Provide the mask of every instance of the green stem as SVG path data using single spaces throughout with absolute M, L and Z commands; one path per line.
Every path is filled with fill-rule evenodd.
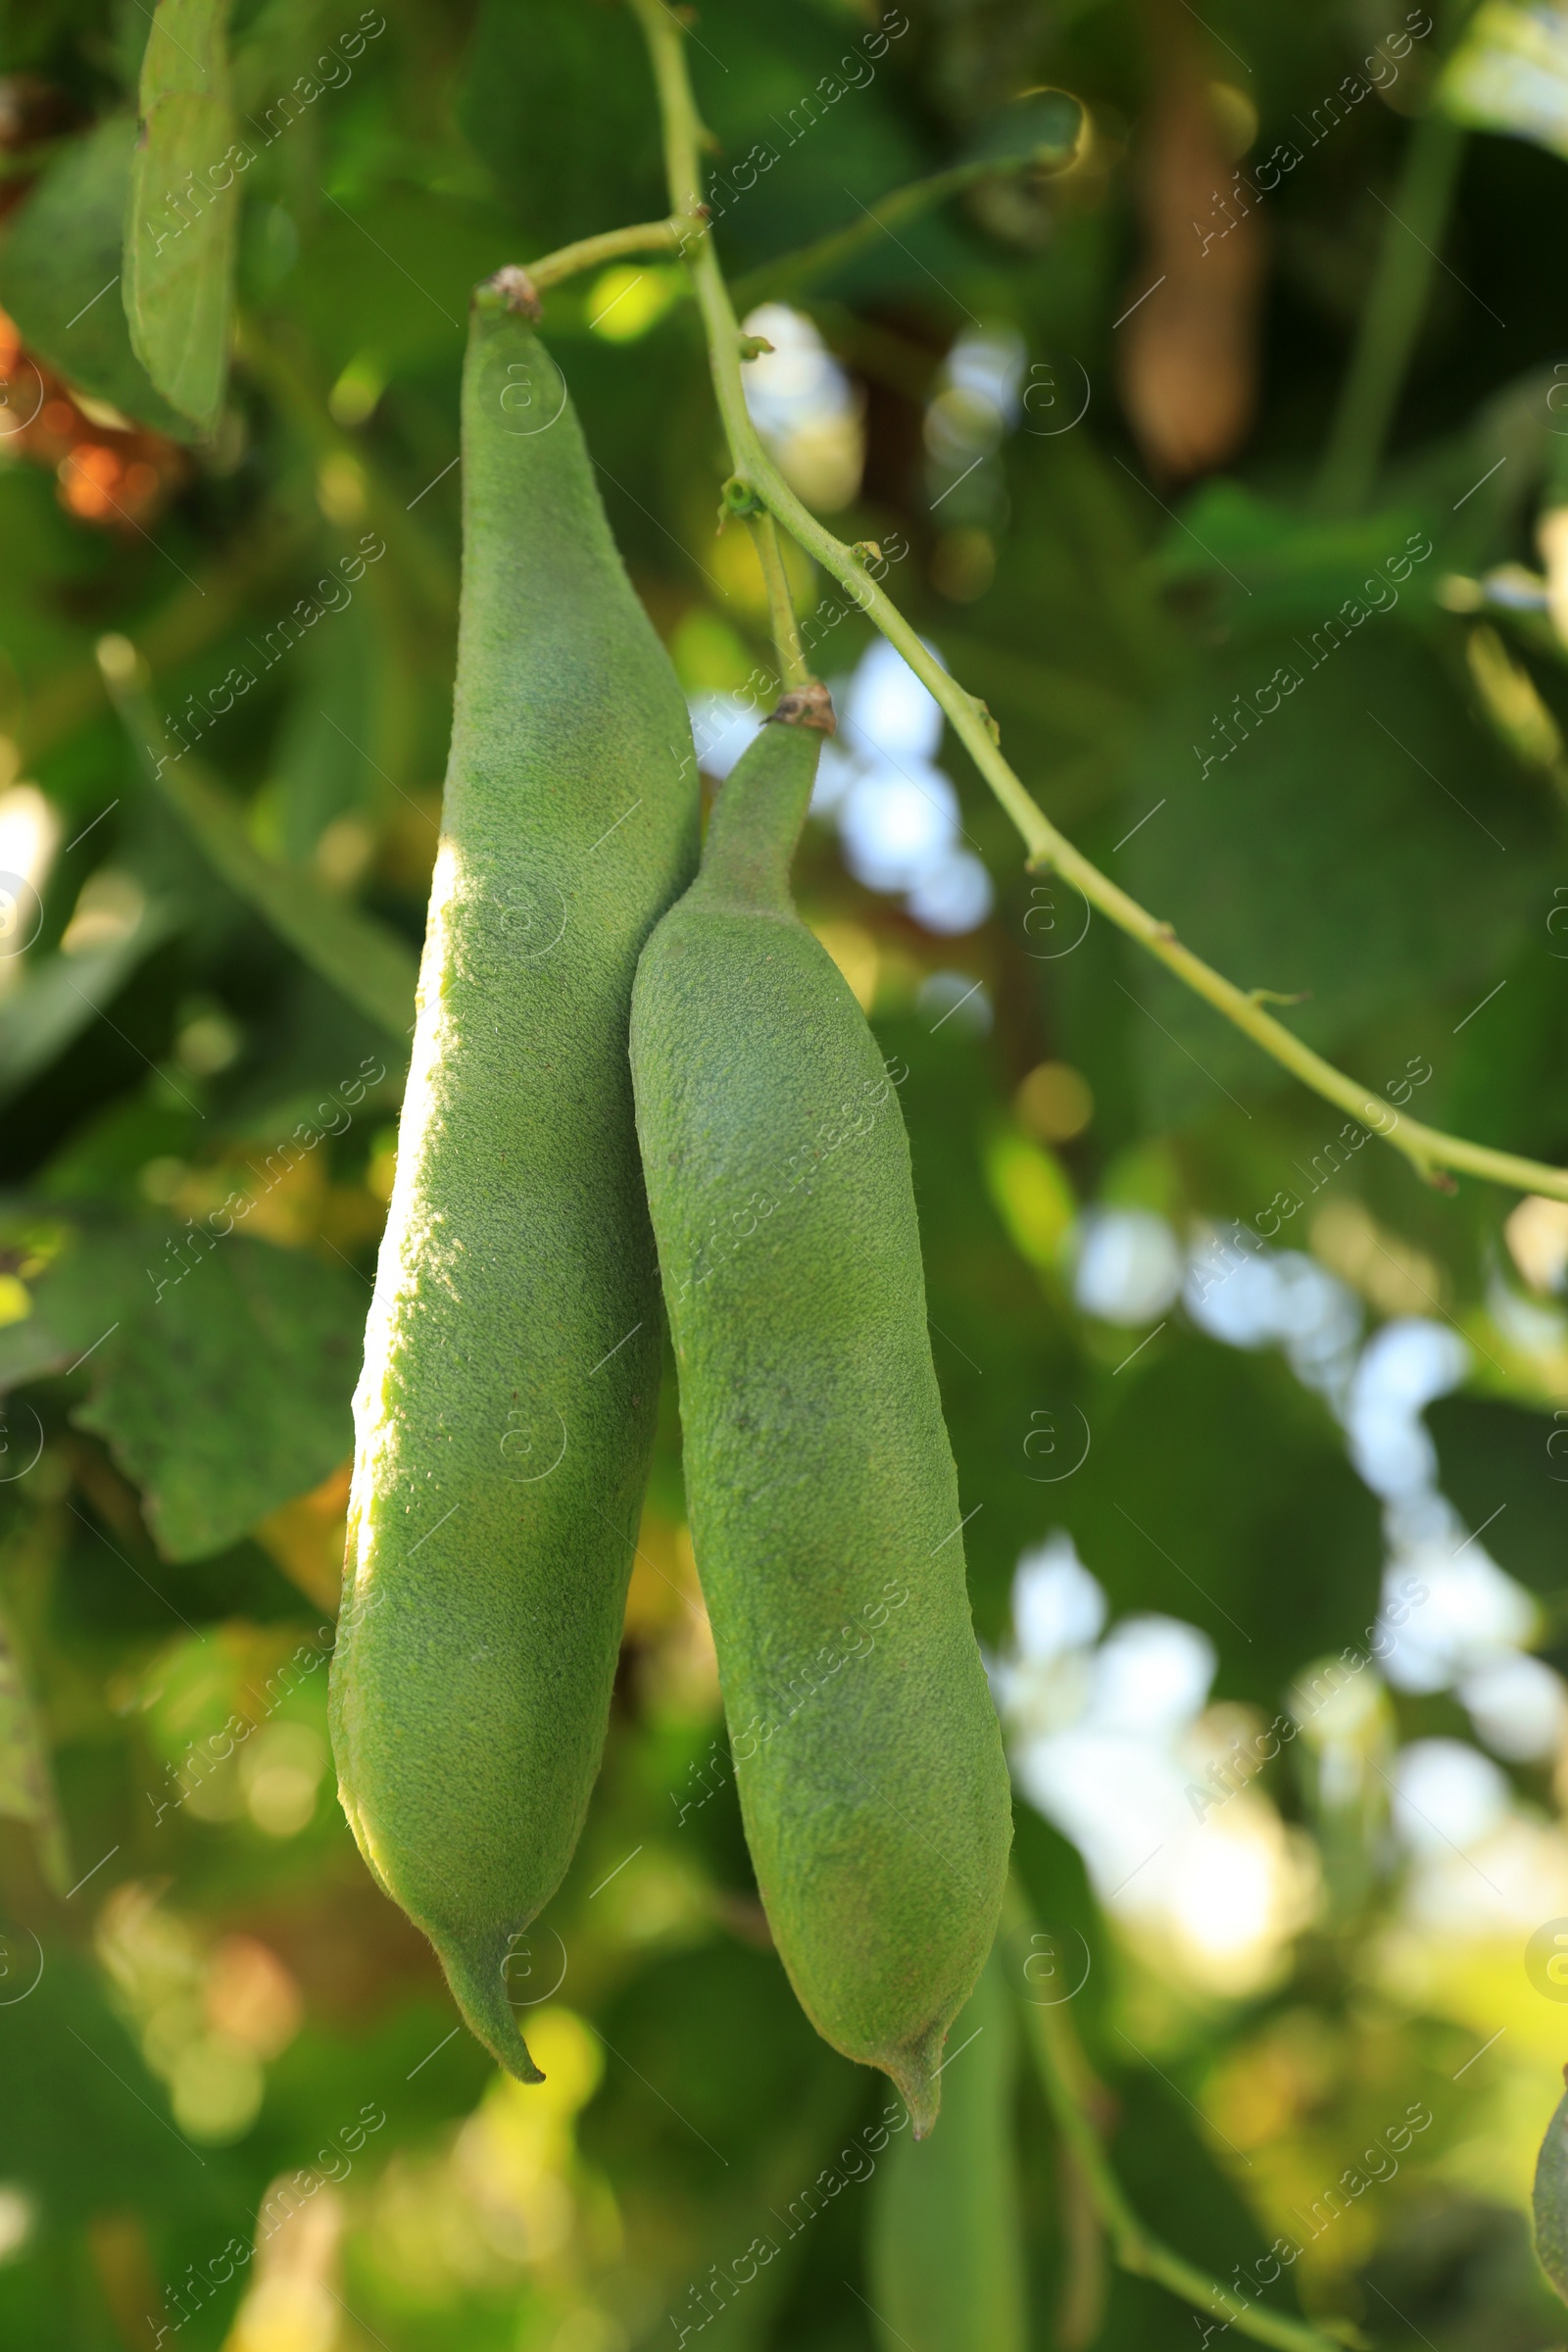
M 1425 312 L 1464 146 L 1464 129 L 1435 109 L 1419 119 L 1408 136 L 1393 204 L 1386 212 L 1378 259 L 1320 472 L 1317 497 L 1329 513 L 1351 514 L 1362 508 L 1371 493 Z
M 1094 2085 L 1062 2002 L 1045 2005 L 1024 1998 L 1020 2004 L 1033 2060 L 1047 2102 L 1105 2230 L 1119 2267 L 1133 2275 L 1151 2278 L 1181 2299 L 1250 2337 L 1284 2352 L 1336 2352 L 1331 2340 L 1313 2328 L 1252 2305 L 1164 2245 L 1148 2230 L 1130 2205 L 1112 2170 L 1088 2108 Z M 1008 1885 L 1000 1933 L 1020 1977 L 1035 1948 L 1032 1942 L 1033 1923 L 1027 1901 L 1014 1878 Z
M 797 688 L 807 683 L 810 675 L 801 643 L 786 571 L 773 514 L 765 510 L 753 517 L 753 530 L 767 593 L 771 626 L 784 687 Z
M 1568 1170 L 1453 1137 L 1405 1116 L 1385 1100 L 1333 1066 L 1265 1011 L 1256 992 L 1244 991 L 1180 943 L 1172 926 L 1151 914 L 1095 866 L 1044 814 L 1000 750 L 988 713 L 928 652 L 911 625 L 869 574 L 859 557 L 826 530 L 784 480 L 751 422 L 743 392 L 738 324 L 706 224 L 684 244 L 708 341 L 711 377 L 736 475 L 847 591 L 861 611 L 896 647 L 935 699 L 1026 844 L 1030 870 L 1052 867 L 1098 910 L 1305 1085 L 1403 1153 L 1424 1180 L 1438 1167 L 1568 1201 Z M 703 223 L 699 156 L 701 128 L 686 70 L 681 27 L 660 0 L 630 0 L 648 40 L 659 94 L 672 209 L 679 218 Z
M 628 255 L 654 252 L 676 253 L 684 224 L 671 219 L 609 231 L 573 242 L 526 266 L 525 273 L 535 290 L 542 292 L 575 274 Z

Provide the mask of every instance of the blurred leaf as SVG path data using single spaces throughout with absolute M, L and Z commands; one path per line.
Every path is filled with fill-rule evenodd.
M 494 204 L 394 184 L 376 192 L 372 208 L 359 195 L 326 203 L 288 277 L 288 318 L 308 342 L 312 364 L 328 381 L 368 349 L 388 369 L 443 366 L 451 370 L 454 394 L 441 402 L 440 456 L 415 480 L 414 489 L 424 489 L 457 451 L 455 381 L 461 363 L 468 297 L 475 283 L 536 240 L 520 238 L 510 213 Z M 430 511 L 420 507 L 406 525 L 416 545 L 414 528 Z M 409 580 L 416 595 L 429 584 Z
M 957 164 L 881 195 L 874 206 L 860 205 L 851 222 L 803 248 L 776 258 L 732 283 L 732 298 L 742 315 L 758 298 L 781 299 L 811 283 L 826 283 L 889 239 L 904 250 L 895 222 L 907 234 L 910 223 L 956 195 L 1017 172 L 1063 165 L 1072 157 L 1086 119 L 1081 104 L 1062 91 L 1018 100 L 1004 116 L 995 118 L 982 137 L 970 144 Z
M 1542 2266 L 1560 2296 L 1568 2301 L 1568 2095 L 1563 2096 L 1555 2110 L 1540 2150 L 1534 2184 L 1534 2211 L 1537 2250 Z
M 135 354 L 118 286 L 122 265 L 122 226 L 128 198 L 134 128 L 128 118 L 113 115 L 67 148 L 49 167 L 10 225 L 0 255 L 0 303 L 16 322 L 28 349 L 67 379 L 141 422 L 182 441 L 194 438 L 194 424 L 157 391 Z
M 658 122 L 643 44 L 628 11 L 571 0 L 533 0 L 525 13 L 507 0 L 483 0 L 458 100 L 458 117 L 466 135 L 516 206 L 531 240 L 529 256 L 630 220 L 660 217 L 668 208 L 662 181 Z M 595 93 L 591 106 L 580 101 L 588 88 Z
M 1276 2226 L 1257 2217 L 1215 2157 L 1210 2131 L 1199 2128 L 1201 2111 L 1162 2066 L 1156 2075 L 1143 2046 L 1118 2030 L 1112 2036 L 1113 2088 L 1120 2113 L 1110 2153 L 1128 2199 L 1147 2227 L 1205 2273 L 1237 2289 L 1236 2272 L 1256 2276 Z M 1106 2326 L 1095 2340 L 1097 2352 L 1148 2352 L 1151 2345 L 1199 2346 L 1204 2323 L 1160 2286 L 1118 2271 L 1113 2272 Z M 1260 2313 L 1299 2319 L 1295 2271 L 1277 2269 L 1272 2282 L 1259 2288 L 1248 2278 L 1247 2291 L 1257 2297 Z M 1145 2061 L 1147 2072 L 1131 2067 L 1134 2056 Z M 1216 2342 L 1221 2325 L 1210 2319 Z
M 277 830 L 283 860 L 301 867 L 313 855 L 326 826 L 370 800 L 366 781 L 373 788 L 378 782 L 359 747 L 373 742 L 378 716 L 374 689 L 385 686 L 367 601 L 360 598 L 344 614 L 337 630 L 316 630 L 299 651 L 305 676 L 286 710 L 272 753 Z
M 849 12 L 830 22 L 812 12 L 759 5 L 759 0 L 718 0 L 708 10 L 690 60 L 698 103 L 719 145 L 709 166 L 709 197 L 721 226 L 721 245 L 749 258 L 784 252 L 862 218 L 861 207 L 925 176 L 940 160 L 924 130 L 897 101 L 911 21 L 900 12 L 903 32 L 881 33 Z M 915 233 L 920 261 L 902 240 L 881 236 L 855 269 L 856 286 L 931 287 L 922 268 L 931 255 L 950 262 L 964 249 L 960 233 L 944 218 L 928 219 Z
M 942 2106 L 936 2129 L 922 2144 L 904 2132 L 891 2145 L 877 2177 L 867 2251 L 869 2296 L 886 2352 L 1023 2352 L 1027 2333 L 1013 2142 L 1017 2035 L 1004 1959 L 995 1949 L 974 1992 L 951 2030 L 942 2073 Z
M 55 953 L 30 969 L 23 988 L 0 1000 L 0 1102 L 18 1093 L 67 1050 L 87 1025 L 108 1004 L 132 971 L 178 927 L 178 908 L 169 901 L 146 904 L 134 926 L 119 939 L 77 954 Z
M 221 2202 L 223 2187 L 233 2188 L 229 2163 L 210 2150 L 202 2154 L 179 2134 L 168 2118 L 168 2091 L 147 2070 L 139 2050 L 105 2001 L 96 1974 L 66 1944 L 52 1943 L 42 1951 L 25 1930 L 13 1931 L 6 1940 L 17 1950 L 19 1972 L 29 1960 L 40 1973 L 33 1991 L 0 2008 L 0 2067 L 7 2088 L 0 2124 L 0 2173 L 37 2197 L 47 2224 L 56 2228 L 106 2208 L 129 2206 L 165 2220 L 197 2210 L 221 2239 L 238 2220 Z
M 413 1025 L 418 960 L 405 941 L 383 923 L 338 899 L 310 873 L 270 859 L 252 841 L 241 807 L 189 753 L 172 754 L 144 690 L 129 683 L 118 648 L 105 669 L 148 778 L 176 812 L 221 878 L 353 1004 L 404 1044 Z
M 1221 1690 L 1275 1698 L 1304 1656 L 1363 1642 L 1378 1609 L 1381 1549 L 1377 1503 L 1348 1465 L 1338 1430 L 1323 1405 L 1303 1391 L 1275 1355 L 1254 1358 L 1195 1336 L 1156 1340 L 1128 1371 L 1110 1372 L 1087 1406 L 1093 1442 L 1079 1470 L 1057 1485 L 1036 1488 L 1054 1521 L 1071 1532 L 1084 1560 L 1108 1590 L 1117 1611 L 1157 1611 L 1201 1626 L 1219 1652 Z M 1281 1590 L 1292 1595 L 1288 1612 L 1277 1605 Z
M 149 1309 L 108 1348 L 92 1400 L 74 1418 L 104 1438 L 143 1492 L 147 1518 L 161 1548 L 173 1559 L 198 1557 L 233 1541 L 280 1502 L 318 1484 L 352 1449 L 349 1400 L 358 1367 L 367 1297 L 356 1276 L 309 1259 L 237 1238 L 195 1272 L 204 1278 L 169 1295 L 167 1323 L 160 1327 Z
M 210 1229 L 177 1237 L 151 1223 L 81 1234 L 37 1282 L 33 1315 L 0 1333 L 0 1388 L 82 1366 L 91 1392 L 73 1419 L 107 1441 L 116 1459 L 141 1490 L 148 1523 L 165 1557 L 196 1559 L 232 1543 L 279 1505 L 318 1485 L 352 1450 L 349 1399 L 357 1373 L 368 1296 L 363 1280 L 349 1270 L 254 1241 L 228 1230 L 221 1238 Z
M 1568 1567 L 1563 1548 L 1564 1485 L 1568 1478 L 1562 1419 L 1478 1396 L 1459 1395 L 1443 1397 L 1428 1407 L 1426 1415 L 1439 1455 L 1441 1486 L 1471 1529 L 1487 1525 L 1486 1548 L 1506 1571 L 1543 1597 L 1560 1600 L 1568 1593 Z
M 1146 821 L 1126 848 L 1124 881 L 1183 940 L 1241 985 L 1310 994 L 1285 1016 L 1297 1034 L 1332 1057 L 1369 1024 L 1423 1007 L 1422 1047 L 1435 1057 L 1447 1049 L 1455 1020 L 1503 976 L 1539 903 L 1553 821 L 1544 796 L 1521 785 L 1500 752 L 1474 728 L 1444 668 L 1387 620 L 1367 619 L 1353 641 L 1306 645 L 1295 634 L 1243 642 L 1190 674 L 1155 719 L 1131 766 L 1127 806 Z M 1244 1089 L 1280 1088 L 1286 1077 L 1190 993 L 1142 960 L 1124 959 L 1125 1015 L 1157 1122 L 1223 1110 Z M 1323 1135 L 1337 1135 L 1341 1121 L 1324 1105 Z M 1234 715 L 1241 695 L 1252 703 L 1250 722 Z M 1359 1074 L 1376 1087 L 1388 1073 L 1370 1067 Z
M 206 435 L 214 430 L 221 405 L 228 366 L 238 191 L 224 29 L 228 0 L 158 0 L 138 83 L 139 120 L 124 232 L 122 291 L 132 345 L 157 388 Z
M 1267 497 L 1233 479 L 1208 483 L 1186 504 L 1178 528 L 1166 536 L 1156 564 L 1163 580 L 1180 584 L 1201 581 L 1216 598 L 1216 617 L 1227 634 L 1254 636 L 1292 628 L 1312 629 L 1340 612 L 1344 599 L 1358 595 L 1391 611 L 1431 610 L 1439 575 L 1432 540 L 1412 508 L 1343 519 L 1327 519 Z

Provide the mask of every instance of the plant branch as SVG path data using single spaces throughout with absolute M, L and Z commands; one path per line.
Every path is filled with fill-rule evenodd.
M 1319 477 L 1320 504 L 1331 513 L 1353 514 L 1363 507 L 1371 491 L 1427 305 L 1465 140 L 1463 129 L 1434 108 L 1417 122 L 1407 137 L 1394 206 L 1386 208 L 1377 265 L 1366 298 Z
M 1104 2228 L 1120 2269 L 1152 2279 L 1217 2322 L 1282 2352 L 1336 2352 L 1332 2340 L 1313 2328 L 1257 2307 L 1205 2274 L 1150 2233 L 1131 2207 L 1109 2164 L 1089 2109 L 1095 2085 L 1061 2001 L 1047 2005 L 1024 1999 L 1020 2002 L 1033 2060 L 1045 2095 L 1072 2162 Z M 1020 1975 L 1034 1951 L 1030 1909 L 1015 1878 L 1009 1881 L 1000 1935 Z
M 536 293 L 546 291 L 573 275 L 631 254 L 677 252 L 684 224 L 677 220 L 664 220 L 604 232 L 569 244 L 526 266 L 525 273 Z
M 839 541 L 809 513 L 773 464 L 749 416 L 742 384 L 740 331 L 703 209 L 699 159 L 702 130 L 686 70 L 682 28 L 660 0 L 630 0 L 648 40 L 660 101 L 672 211 L 692 224 L 682 243 L 704 323 L 715 395 L 737 477 L 846 590 L 930 691 L 1024 841 L 1030 869 L 1052 868 L 1097 909 L 1305 1085 L 1401 1152 L 1424 1180 L 1442 1167 L 1568 1201 L 1568 1171 L 1454 1137 L 1416 1121 L 1323 1058 L 1265 1010 L 1256 994 L 1238 987 L 1180 942 L 1172 925 L 1150 913 L 1094 865 L 1046 816 L 1003 755 L 988 711 L 935 659 L 853 549 Z

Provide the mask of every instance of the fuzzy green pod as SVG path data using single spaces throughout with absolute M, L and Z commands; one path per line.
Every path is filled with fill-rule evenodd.
M 930 1352 L 908 1147 L 894 1086 L 851 990 L 792 906 L 788 876 L 831 706 L 819 686 L 785 698 L 719 794 L 698 880 L 653 934 L 638 968 L 630 1038 L 639 1136 L 679 1371 L 687 1490 L 698 1567 L 711 1618 L 748 1842 L 775 1941 L 803 2005 L 825 2039 L 894 2077 L 921 2136 L 936 2117 L 943 2037 L 977 1980 L 997 1928 L 1011 1832 L 1007 1770 L 967 1604 L 957 1485 Z
M 517 1939 L 561 1882 L 579 1835 L 602 1748 L 659 1391 L 662 1325 L 656 1260 L 638 1161 L 625 1043 L 638 951 L 696 864 L 698 808 L 689 723 L 678 682 L 617 558 L 561 371 L 512 306 L 518 281 L 506 271 L 475 297 L 463 388 L 464 565 L 454 726 L 395 1183 L 358 1390 L 348 1576 L 331 1686 L 333 1738 L 343 1805 L 371 1871 L 434 1943 L 467 2021 L 506 2067 L 536 2081 L 506 1988 L 549 1990 L 545 1964 L 516 1958 Z

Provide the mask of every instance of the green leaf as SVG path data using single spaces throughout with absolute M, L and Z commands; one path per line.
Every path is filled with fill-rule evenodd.
M 0 305 L 18 324 L 28 352 L 79 388 L 147 425 L 185 441 L 195 437 L 193 425 L 157 391 L 133 351 L 125 314 L 118 293 L 134 131 L 130 119 L 115 115 L 70 145 L 51 164 L 9 224 L 0 257 Z M 27 393 L 23 384 L 13 388 L 12 405 L 25 417 Z
M 1377 1503 L 1347 1462 L 1340 1434 L 1326 1407 L 1272 1353 L 1251 1358 L 1212 1341 L 1173 1332 L 1120 1374 L 1106 1374 L 1100 1396 L 1087 1391 L 1094 1444 L 1080 1471 L 1059 1485 L 1033 1490 L 1050 1500 L 1051 1519 L 1072 1534 L 1081 1557 L 1104 1585 L 1118 1613 L 1168 1613 L 1198 1625 L 1215 1644 L 1220 1690 L 1276 1693 L 1311 1651 L 1364 1644 L 1377 1611 L 1381 1548 Z M 1292 1595 L 1288 1612 L 1273 1605 L 1281 1590 Z M 1227 1432 L 1223 1449 L 1211 1442 L 1216 1428 Z
M 1199 954 L 1244 986 L 1311 993 L 1285 1017 L 1298 1036 L 1333 1058 L 1350 1053 L 1368 1027 L 1421 1009 L 1434 1047 L 1446 1047 L 1457 1020 L 1502 979 L 1540 910 L 1553 826 L 1544 796 L 1519 784 L 1501 753 L 1476 729 L 1448 672 L 1389 616 L 1367 615 L 1353 643 L 1324 627 L 1247 639 L 1224 648 L 1204 666 L 1196 658 L 1129 768 L 1127 825 L 1160 806 L 1130 841 L 1117 876 Z M 1139 959 L 1124 965 L 1122 1008 L 1149 1085 L 1151 1118 L 1171 1123 L 1228 1106 L 1226 1098 L 1281 1088 L 1284 1076 L 1190 993 Z M 1390 1073 L 1370 1066 L 1359 1074 L 1379 1086 Z M 1432 1014 L 1434 997 L 1455 1011 Z M 1324 1138 L 1340 1124 L 1326 1112 Z
M 1559 2295 L 1568 2301 L 1568 2092 L 1554 2110 L 1540 2151 L 1535 2176 L 1533 2199 L 1537 2251 L 1543 2268 Z
M 269 858 L 251 839 L 241 805 L 189 754 L 171 751 L 143 688 L 136 683 L 133 654 L 124 640 L 113 640 L 100 647 L 100 664 L 149 779 L 179 816 L 220 877 L 350 1003 L 403 1043 L 414 1021 L 417 960 L 411 947 L 386 925 L 343 903 L 310 874 Z
M 869 2295 L 886 2352 L 1021 2352 L 1026 2340 L 1024 2273 L 1013 2142 L 1016 2033 L 1001 1954 L 994 1950 L 976 1990 L 952 2028 L 944 2066 L 942 2111 L 931 2138 L 917 2144 L 907 2132 L 894 2141 L 879 2172 L 869 2234 Z
M 1525 1409 L 1496 1396 L 1458 1394 L 1437 1399 L 1423 1414 L 1438 1449 L 1441 1488 L 1471 1528 L 1493 1517 L 1485 1548 L 1507 1573 L 1550 1604 L 1558 1602 L 1562 1588 L 1562 1514 L 1568 1439 L 1556 1414 Z
M 315 1487 L 344 1460 L 353 1446 L 349 1402 L 358 1368 L 367 1294 L 354 1274 L 234 1236 L 213 1247 L 155 1306 L 150 1299 L 106 1350 L 94 1397 L 74 1415 L 79 1425 L 102 1436 L 142 1492 L 148 1522 L 163 1553 L 173 1560 L 201 1557 L 233 1542 L 279 1504 Z
M 84 1372 L 90 1393 L 72 1418 L 105 1440 L 119 1464 L 141 1491 L 145 1517 L 163 1555 L 174 1561 L 204 1557 L 238 1540 L 274 1508 L 318 1485 L 352 1449 L 350 1404 L 368 1295 L 362 1278 L 313 1257 L 251 1241 L 235 1228 L 244 1211 L 237 1203 L 177 1237 L 162 1224 L 140 1223 L 74 1235 L 36 1287 L 34 1313 L 0 1336 L 0 1390 L 50 1373 Z M 263 1163 L 298 1164 L 310 1148 L 295 1131 Z
M 238 2196 L 233 2158 L 209 2150 L 205 2157 L 168 2122 L 169 2090 L 148 2069 L 137 2036 L 108 2003 L 104 1974 L 57 1932 L 45 1948 L 24 1928 L 11 1933 L 20 1981 L 38 1971 L 32 1991 L 0 2007 L 0 2062 L 7 2087 L 5 2138 L 7 2177 L 37 2202 L 49 2226 L 59 2229 L 110 2208 L 134 2209 L 163 2225 L 194 2222 L 201 2240 L 220 2246 Z M 72 2129 L 63 2132 L 58 2119 L 69 2112 Z M 60 2341 L 57 2304 L 52 2340 Z
M 377 781 L 361 745 L 372 745 L 380 710 L 376 689 L 382 685 L 386 659 L 375 641 L 373 616 L 363 598 L 350 607 L 333 631 L 316 629 L 300 649 L 301 675 L 298 687 L 285 710 L 272 751 L 274 781 L 268 794 L 273 845 L 285 860 L 303 865 L 312 858 L 326 826 L 366 804 L 366 780 Z
M 158 0 L 141 71 L 138 96 L 140 116 L 125 222 L 122 290 L 132 344 L 155 385 L 207 434 L 215 428 L 224 392 L 230 341 L 238 184 L 224 30 L 225 0 Z
M 1415 507 L 1328 520 L 1261 496 L 1241 483 L 1222 478 L 1206 485 L 1186 503 L 1179 525 L 1166 535 L 1157 557 L 1158 573 L 1167 583 L 1202 584 L 1214 599 L 1214 620 L 1228 638 L 1262 635 L 1277 629 L 1314 629 L 1339 612 L 1347 597 L 1389 611 L 1430 611 L 1442 570 Z

